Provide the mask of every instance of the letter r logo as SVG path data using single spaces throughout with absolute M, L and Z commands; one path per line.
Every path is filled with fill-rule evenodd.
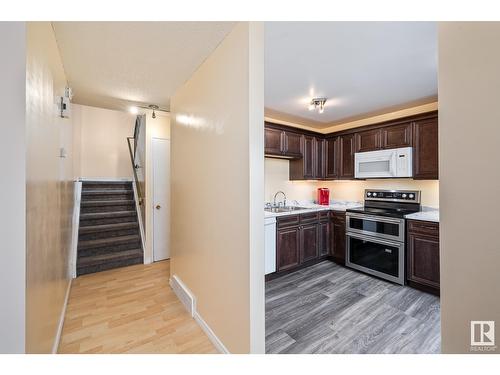
M 495 321 L 470 321 L 471 335 L 471 346 L 495 346 Z

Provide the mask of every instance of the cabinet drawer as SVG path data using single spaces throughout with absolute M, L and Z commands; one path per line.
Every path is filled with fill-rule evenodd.
M 319 216 L 318 212 L 314 212 L 312 213 L 301 214 L 300 217 L 300 222 L 301 224 L 310 223 L 318 222 Z
M 299 225 L 299 215 L 289 215 L 287 216 L 277 217 L 277 224 L 278 228 L 297 226 Z
M 326 220 L 330 218 L 330 211 L 326 210 L 327 211 L 320 211 L 319 214 L 319 219 L 322 220 Z
M 407 220 L 407 228 L 409 233 L 419 233 L 428 235 L 436 237 L 439 237 L 439 223 L 423 221 L 411 220 Z
M 341 221 L 345 222 L 346 218 L 345 217 L 345 212 L 341 211 L 333 211 L 332 214 L 332 218 L 336 221 L 342 222 Z

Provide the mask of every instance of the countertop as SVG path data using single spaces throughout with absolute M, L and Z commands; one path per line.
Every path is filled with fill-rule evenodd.
M 332 201 L 328 206 L 309 203 L 300 203 L 297 205 L 305 209 L 287 212 L 275 213 L 265 211 L 265 218 L 293 215 L 326 210 L 343 211 L 347 209 L 364 206 L 361 202 L 348 201 Z M 412 214 L 405 215 L 406 220 L 407 219 L 426 221 L 439 223 L 439 209 L 422 206 L 422 210 Z
M 300 203 L 296 206 L 304 207 L 304 210 L 297 210 L 288 212 L 274 213 L 265 211 L 265 217 L 274 217 L 301 214 L 311 212 L 321 211 L 325 210 L 344 211 L 349 208 L 359 207 L 363 204 L 359 202 L 347 201 L 332 201 L 328 206 L 324 205 L 320 205 L 311 203 Z
M 424 207 L 422 207 L 422 211 L 411 214 L 405 215 L 405 218 L 408 219 L 426 221 L 435 222 L 439 223 L 439 210 L 434 208 Z

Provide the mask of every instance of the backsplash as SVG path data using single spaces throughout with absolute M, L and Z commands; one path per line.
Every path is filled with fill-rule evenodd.
M 330 189 L 330 200 L 364 201 L 364 189 L 388 189 L 411 190 L 419 190 L 422 192 L 421 199 L 421 204 L 424 206 L 439 208 L 439 181 L 431 180 L 421 180 L 401 179 L 346 181 L 289 181 L 289 160 L 265 158 L 265 201 L 268 202 L 272 201 L 274 194 L 279 190 L 285 191 L 288 200 L 316 200 L 316 189 L 320 187 L 326 187 Z

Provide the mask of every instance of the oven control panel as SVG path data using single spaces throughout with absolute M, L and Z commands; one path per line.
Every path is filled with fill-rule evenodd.
M 367 189 L 365 192 L 365 200 L 374 200 L 394 202 L 420 203 L 420 191 L 398 190 L 380 190 Z

